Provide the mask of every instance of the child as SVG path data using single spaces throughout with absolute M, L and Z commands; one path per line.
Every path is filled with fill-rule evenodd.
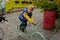
M 26 31 L 27 21 L 28 21 L 32 24 L 36 25 L 36 24 L 33 19 L 32 16 L 32 12 L 34 8 L 34 7 L 35 6 L 32 5 L 28 6 L 28 7 L 23 9 L 23 12 L 19 15 L 19 19 L 22 23 L 20 25 L 20 29 L 23 33 L 24 32 Z

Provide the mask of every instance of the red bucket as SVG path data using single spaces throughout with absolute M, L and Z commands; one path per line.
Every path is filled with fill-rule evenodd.
M 46 29 L 50 30 L 54 28 L 55 28 L 55 24 L 56 18 L 56 11 L 54 11 L 44 10 L 44 18 L 43 27 Z

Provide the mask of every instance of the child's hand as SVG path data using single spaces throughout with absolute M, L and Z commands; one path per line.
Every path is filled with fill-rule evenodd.
M 33 23 L 33 25 L 37 25 L 37 23 Z

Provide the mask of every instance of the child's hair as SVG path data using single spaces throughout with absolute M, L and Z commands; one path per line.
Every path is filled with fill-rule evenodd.
M 32 5 L 30 5 L 26 8 L 31 8 L 33 11 L 34 7 L 33 5 Z
M 33 11 L 34 7 L 33 5 L 30 5 L 25 8 L 31 8 Z M 22 11 L 23 11 L 23 7 L 22 9 L 19 10 Z

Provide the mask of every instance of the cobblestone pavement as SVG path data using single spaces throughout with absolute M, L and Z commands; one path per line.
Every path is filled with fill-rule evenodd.
M 5 34 L 3 40 L 26 40 L 26 38 L 24 38 L 22 36 L 24 36 L 22 35 L 22 36 L 20 36 L 18 35 L 17 25 L 19 25 L 20 24 L 20 21 L 19 21 L 18 16 L 19 16 L 20 12 L 12 13 L 6 15 L 6 18 L 8 20 L 8 22 L 0 23 L 0 26 L 4 30 L 4 33 Z M 40 9 L 36 9 L 33 11 L 33 16 L 36 22 L 40 24 L 38 27 L 39 32 L 42 32 L 43 35 L 46 37 L 47 40 L 50 40 L 51 39 L 52 40 L 53 39 L 53 40 L 60 40 L 59 38 L 60 37 L 59 34 L 60 32 L 59 33 L 57 32 L 58 35 L 56 35 L 56 33 L 49 30 L 45 30 L 45 29 L 43 29 L 43 26 L 42 26 L 43 24 L 42 23 L 43 23 L 43 13 L 42 12 L 40 12 Z M 27 30 L 29 30 L 31 28 L 27 26 Z M 55 37 L 55 36 L 58 36 L 58 39 L 54 39 L 57 38 L 57 37 Z M 22 33 L 21 34 L 22 34 Z M 54 35 L 55 35 L 55 36 Z

